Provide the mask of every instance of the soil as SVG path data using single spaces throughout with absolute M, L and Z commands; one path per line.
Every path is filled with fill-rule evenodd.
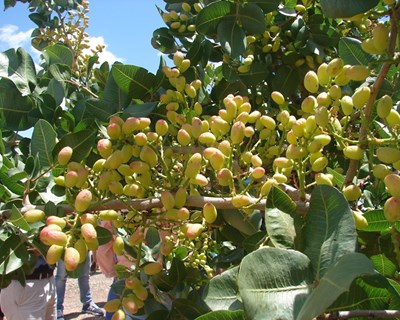
M 67 284 L 64 303 L 64 320 L 77 319 L 89 319 L 96 320 L 105 319 L 102 317 L 96 316 L 88 314 L 81 314 L 82 306 L 79 296 L 80 298 L 78 283 L 77 279 L 73 279 L 67 278 Z M 90 278 L 90 284 L 93 300 L 98 306 L 102 308 L 107 300 L 108 291 L 112 282 L 112 278 L 106 278 L 100 271 L 96 271 L 91 273 Z

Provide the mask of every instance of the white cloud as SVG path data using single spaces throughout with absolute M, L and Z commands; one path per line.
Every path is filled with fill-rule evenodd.
M 99 62 L 100 64 L 106 61 L 111 65 L 112 64 L 117 61 L 122 62 L 124 61 L 124 59 L 116 56 L 112 52 L 107 49 L 108 45 L 106 44 L 104 39 L 101 35 L 97 37 L 89 37 L 89 41 L 90 47 L 94 49 L 97 45 L 101 45 L 104 46 L 103 52 L 99 53 Z M 91 54 L 90 49 L 87 49 L 86 53 Z
M 7 49 L 20 47 L 31 48 L 30 44 L 31 34 L 34 29 L 30 29 L 26 31 L 20 31 L 18 26 L 9 24 L 4 26 L 0 27 L 0 47 L 1 51 L 7 50 Z

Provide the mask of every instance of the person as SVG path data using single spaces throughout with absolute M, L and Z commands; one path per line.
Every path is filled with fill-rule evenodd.
M 97 306 L 93 300 L 89 283 L 89 278 L 91 262 L 90 255 L 88 251 L 84 265 L 84 267 L 78 279 L 78 283 L 80 292 L 80 300 L 83 306 L 81 312 L 91 314 L 98 316 L 104 316 L 104 310 Z M 56 274 L 55 279 L 57 298 L 57 320 L 64 320 L 63 314 L 64 306 L 63 307 L 66 287 L 67 273 L 65 267 L 64 262 L 60 259 L 57 264 Z
M 56 299 L 55 280 L 53 274 L 53 268 L 48 265 L 42 255 L 39 255 L 33 273 L 25 276 L 26 282 L 24 287 L 18 280 L 12 280 L 9 286 L 1 290 L 0 295 L 0 304 L 3 312 L 7 320 L 56 320 Z

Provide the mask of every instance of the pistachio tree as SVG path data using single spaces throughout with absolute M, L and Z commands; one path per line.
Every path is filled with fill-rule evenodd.
M 150 43 L 163 54 L 155 74 L 138 65 L 98 63 L 101 46 L 88 53 L 88 2 L 83 0 L 56 1 L 32 0 L 28 5 L 31 19 L 38 27 L 32 32 L 32 45 L 42 52 L 39 69 L 24 48 L 12 48 L 0 54 L 0 184 L 1 214 L 0 239 L 0 286 L 7 287 L 13 278 L 24 284 L 36 260 L 31 248 L 39 250 L 53 266 L 62 258 L 70 277 L 78 276 L 87 252 L 113 240 L 113 251 L 131 261 L 130 266 L 114 265 L 119 280 L 112 285 L 119 298 L 107 302 L 104 309 L 114 313 L 113 319 L 124 319 L 127 314 L 146 315 L 146 319 L 285 319 L 399 317 L 400 223 L 400 196 L 399 33 L 400 3 L 396 0 L 186 0 L 165 0 L 164 8 L 154 7 L 160 13 L 160 27 L 154 32 Z M 24 1 L 4 0 L 4 8 L 8 10 Z M 101 221 L 112 221 L 113 231 L 101 227 Z

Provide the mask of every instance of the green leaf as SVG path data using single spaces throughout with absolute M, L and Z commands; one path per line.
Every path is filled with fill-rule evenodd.
M 48 93 L 54 99 L 57 106 L 62 104 L 61 103 L 63 102 L 65 95 L 64 87 L 63 86 L 59 81 L 55 79 L 51 79 L 47 87 L 46 93 Z
M 154 88 L 156 79 L 155 75 L 149 72 L 145 69 L 137 66 L 132 65 L 114 64 L 111 71 L 115 81 L 122 91 L 126 93 L 133 98 L 142 99 L 147 94 L 157 89 L 158 88 Z
M 311 289 L 313 280 L 310 259 L 299 251 L 265 247 L 251 253 L 244 257 L 240 266 L 238 280 L 239 293 L 242 299 L 247 318 L 252 319 L 292 319 L 300 310 Z
M 31 154 L 34 156 L 38 155 L 39 159 L 40 166 L 43 168 L 51 167 L 53 163 L 53 156 L 52 152 L 56 144 L 57 135 L 53 128 L 51 124 L 44 120 L 40 119 L 36 124 L 33 131 L 32 135 L 31 148 Z
M 298 74 L 297 70 L 288 66 L 281 66 L 277 71 L 272 77 L 272 87 L 274 91 L 279 91 L 285 96 L 289 96 L 295 92 L 298 87 L 300 83 L 300 78 Z
M 152 46 L 156 49 L 163 53 L 172 53 L 176 51 L 176 47 L 174 39 L 170 32 L 168 28 L 164 27 L 163 28 L 159 28 L 154 31 L 153 34 L 151 41 Z
M 364 275 L 371 275 L 375 273 L 374 267 L 371 261 L 365 256 L 359 253 L 350 253 L 341 257 L 337 262 L 330 266 L 326 273 L 320 280 L 318 285 L 307 299 L 296 319 L 297 320 L 311 320 L 315 317 L 323 313 L 343 292 L 348 291 L 353 280 L 358 277 Z
M 0 275 L 6 275 L 20 268 L 23 264 L 29 257 L 29 254 L 27 250 L 24 241 L 19 235 L 13 234 L 0 246 Z
M 86 110 L 90 112 L 91 115 L 98 119 L 102 121 L 107 122 L 112 115 L 116 113 L 116 105 L 105 100 L 97 99 L 93 98 L 89 98 L 85 103 L 86 106 Z
M 368 226 L 362 229 L 362 231 L 371 232 L 382 232 L 386 231 L 391 227 L 391 223 L 385 218 L 383 210 L 379 209 L 381 210 L 373 210 L 365 212 L 364 215 L 368 222 Z
M 313 191 L 311 195 L 310 205 L 307 216 L 307 221 L 305 233 L 305 254 L 311 259 L 315 279 L 320 279 L 324 274 L 329 266 L 335 263 L 341 256 L 355 251 L 356 245 L 357 235 L 351 210 L 347 201 L 341 192 L 335 188 L 324 185 L 319 185 Z
M 275 247 L 280 248 L 293 248 L 296 235 L 293 218 L 288 214 L 276 208 L 267 208 L 265 212 L 266 222 L 266 227 L 268 235 L 271 241 Z
M 370 258 L 373 263 L 376 270 L 383 275 L 389 277 L 394 277 L 396 273 L 397 269 L 395 264 L 389 259 L 387 258 L 385 254 L 378 254 L 370 257 Z
M 321 7 L 325 15 L 330 18 L 348 18 L 358 14 L 366 12 L 374 7 L 378 4 L 379 0 L 350 0 L 352 1 L 346 0 L 320 0 Z
M 0 54 L 0 78 L 3 77 L 10 79 L 14 83 L 18 89 L 23 95 L 27 95 L 31 93 L 30 84 L 36 85 L 36 72 L 34 63 L 32 57 L 22 48 L 18 48 L 17 50 L 14 49 L 10 49 Z
M 248 216 L 240 210 L 234 209 L 224 209 L 219 211 L 219 212 L 227 223 L 231 226 L 238 230 L 242 233 L 246 235 L 251 235 L 257 232 L 258 228 L 248 220 Z
M 334 184 L 337 185 L 338 188 L 341 189 L 343 185 L 345 179 L 344 175 L 340 174 L 340 173 L 333 169 L 328 167 L 327 170 L 328 173 L 331 174 L 332 174 L 334 180 Z
M 172 304 L 172 308 L 171 313 L 172 311 L 171 319 L 195 319 L 203 314 L 209 310 L 205 310 L 197 303 L 188 299 L 185 299 L 179 298 L 174 300 Z
M 268 195 L 266 205 L 267 208 L 276 208 L 286 213 L 292 214 L 296 211 L 297 207 L 296 203 L 292 200 L 288 194 L 284 192 L 281 188 L 274 186 L 273 185 Z
M 57 145 L 54 150 L 55 154 L 64 147 L 69 145 L 73 149 L 73 153 L 71 159 L 71 161 L 81 162 L 89 153 L 95 142 L 96 133 L 90 130 L 85 130 L 74 133 L 68 134 L 62 137 Z
M 197 16 L 196 23 L 196 29 L 199 34 L 209 35 L 215 35 L 217 32 L 217 27 L 219 23 L 224 17 L 230 13 L 234 6 L 228 2 L 224 1 L 218 1 L 210 4 L 202 9 Z
M 100 246 L 101 245 L 108 243 L 112 238 L 112 234 L 111 231 L 106 228 L 98 226 L 96 226 L 97 238 Z
M 241 22 L 243 28 L 250 34 L 262 34 L 265 30 L 266 26 L 265 23 L 265 19 L 263 10 L 257 5 L 253 3 L 248 3 L 240 8 L 239 6 L 238 14 L 236 18 Z
M 255 62 L 250 66 L 250 70 L 247 73 L 239 74 L 239 77 L 242 84 L 246 87 L 254 86 L 258 85 L 263 81 L 266 79 L 269 74 L 269 70 L 267 65 L 264 63 Z
M 204 290 L 203 297 L 204 300 L 211 310 L 235 310 L 242 309 L 242 303 L 238 299 L 238 290 L 237 279 L 239 267 L 235 267 L 230 269 L 229 269 L 211 279 L 208 283 Z
M 11 178 L 7 172 L 9 170 L 5 168 L 2 168 L 0 172 L 0 178 L 1 184 L 5 187 L 11 192 L 19 196 L 23 195 L 25 191 L 25 187 L 24 186 L 21 182 L 17 181 L 15 181 Z
M 31 96 L 22 96 L 12 81 L 6 78 L 0 78 L 0 123 L 2 127 L 10 130 L 17 131 L 21 131 L 26 130 L 32 127 L 29 121 L 29 113 L 34 109 L 34 103 Z
M 173 258 L 169 272 L 169 278 L 170 282 L 174 284 L 175 286 L 182 283 L 186 276 L 186 269 L 184 263 L 180 260 L 181 259 Z
M 70 68 L 66 65 L 57 64 L 57 65 L 54 64 L 49 67 L 49 71 L 54 78 L 55 79 L 59 81 L 71 80 L 71 72 Z
M 19 228 L 23 230 L 28 231 L 31 229 L 30 225 L 26 221 L 21 213 L 15 205 L 13 205 L 11 214 L 8 220 L 13 224 Z
M 55 64 L 63 64 L 68 66 L 71 67 L 73 63 L 74 59 L 74 54 L 71 49 L 64 45 L 60 44 L 54 44 L 56 45 L 49 46 L 44 49 L 43 54 L 44 59 L 45 59 L 48 66 Z
M 257 4 L 264 12 L 264 13 L 268 13 L 278 9 L 279 6 L 281 2 L 280 0 L 248 0 L 249 3 Z
M 217 29 L 218 34 L 218 38 L 224 51 L 228 54 L 234 59 L 240 57 L 242 53 L 246 50 L 246 36 L 242 28 L 238 25 L 234 19 L 228 19 L 220 22 Z
M 109 73 L 105 87 L 104 92 L 104 100 L 108 101 L 113 107 L 114 113 L 119 112 L 124 108 L 129 105 L 129 104 L 131 100 L 128 95 L 128 94 L 122 91 L 116 83 L 112 75 L 112 73 Z
M 243 240 L 242 244 L 246 251 L 249 253 L 258 249 L 262 246 L 266 239 L 268 235 L 266 231 L 259 231 L 254 234 Z
M 239 310 L 235 311 L 216 311 L 208 313 L 195 319 L 196 320 L 245 320 L 245 314 L 243 310 Z
M 348 37 L 342 37 L 339 41 L 339 55 L 343 60 L 345 64 L 356 65 L 363 65 L 368 66 L 371 61 L 375 60 L 374 56 L 367 53 L 361 48 L 361 41 L 357 39 Z
M 149 103 L 136 104 L 132 104 L 125 108 L 123 114 L 129 117 L 145 117 L 147 116 L 154 110 L 158 103 L 156 102 L 147 102 Z

